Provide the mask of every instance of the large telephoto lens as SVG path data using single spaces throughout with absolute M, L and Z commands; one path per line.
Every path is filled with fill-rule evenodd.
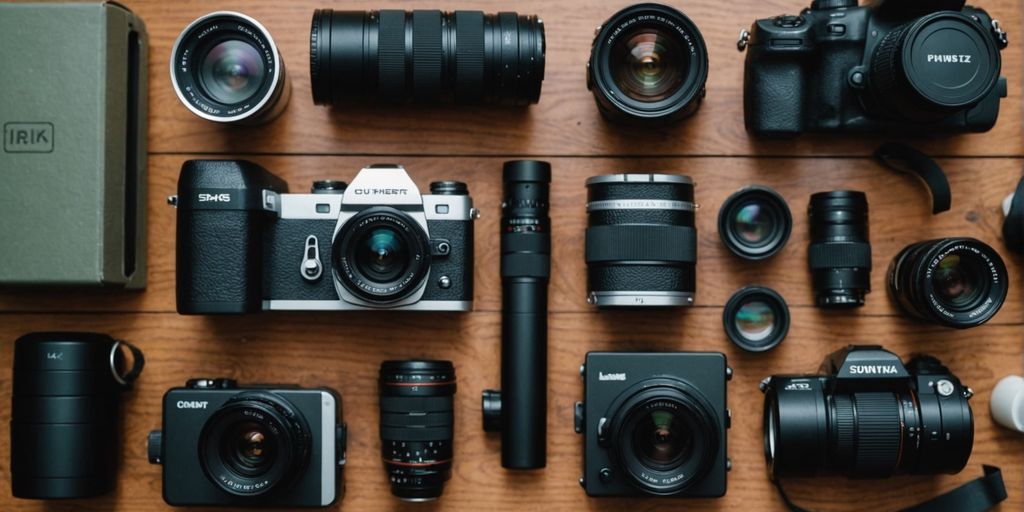
M 433 10 L 336 11 L 321 8 L 313 13 L 310 41 L 310 69 L 314 102 L 319 105 L 340 105 L 372 99 L 429 103 L 448 101 L 471 104 L 486 103 L 520 106 L 538 102 L 544 77 L 545 43 L 543 22 L 536 16 L 506 12 L 490 15 L 479 11 L 456 11 L 451 13 Z
M 588 270 L 588 302 L 599 307 L 633 307 L 688 306 L 693 305 L 696 286 L 697 235 L 695 225 L 694 183 L 689 177 L 663 174 L 617 174 L 590 178 L 587 182 L 588 194 L 588 223 L 585 253 Z
M 120 450 L 121 394 L 138 375 L 143 365 L 142 355 L 137 349 L 103 334 L 89 333 L 32 333 L 19 338 L 15 343 L 10 441 L 10 480 L 14 497 L 33 499 L 63 499 L 95 497 L 114 490 Z M 122 350 L 123 346 L 130 348 L 134 360 L 129 362 Z
M 288 401 L 273 393 L 255 391 L 241 393 L 226 403 L 211 416 L 203 426 L 199 439 L 199 456 L 202 467 L 209 481 L 228 494 L 244 498 L 253 498 L 279 493 L 291 486 L 307 468 L 311 457 L 312 440 L 310 428 L 305 419 Z
M 890 294 L 903 310 L 917 319 L 949 327 L 966 328 L 978 326 L 988 321 L 999 311 L 1008 293 L 1008 278 L 1006 266 L 997 252 L 987 244 L 973 238 L 948 238 L 922 242 L 910 245 L 900 252 L 890 265 L 888 280 Z
M 631 6 L 617 13 L 601 26 L 595 38 L 588 67 L 588 84 L 603 115 L 612 120 L 653 121 L 671 122 L 690 116 L 697 111 L 705 95 L 705 85 L 708 75 L 708 55 L 704 40 L 696 25 L 684 13 L 665 5 L 649 3 Z
M 247 124 L 262 124 L 275 118 L 283 112 L 290 98 L 290 84 L 286 76 L 284 63 L 270 34 L 259 22 L 243 14 L 232 12 L 214 12 L 199 18 L 186 27 L 178 37 L 172 50 L 170 69 L 173 88 L 183 104 L 199 117 L 215 122 Z
M 808 253 L 808 262 L 811 270 L 816 306 L 826 308 L 843 308 L 863 306 L 866 294 L 870 292 L 870 272 L 872 268 L 871 249 L 869 241 L 868 207 L 866 194 L 854 191 L 834 191 L 813 194 L 808 209 L 811 238 Z
M 453 459 L 455 372 L 453 364 L 448 361 L 385 361 L 380 367 L 380 421 L 381 453 L 390 481 L 392 493 L 401 500 L 418 502 L 435 500 L 441 496 L 445 482 L 450 479 Z

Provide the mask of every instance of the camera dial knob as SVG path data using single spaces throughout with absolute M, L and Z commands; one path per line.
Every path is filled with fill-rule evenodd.
M 343 194 L 348 186 L 347 182 L 335 180 L 322 180 L 320 181 L 315 181 L 312 186 L 312 194 Z
M 858 3 L 858 0 L 814 0 L 811 6 L 812 10 L 828 10 L 857 7 Z
M 773 20 L 775 25 L 781 28 L 790 29 L 800 27 L 806 22 L 803 16 L 795 15 L 784 15 L 778 16 Z

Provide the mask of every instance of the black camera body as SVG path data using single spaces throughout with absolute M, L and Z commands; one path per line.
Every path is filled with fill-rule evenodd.
M 590 497 L 632 496 L 703 497 L 721 497 L 726 493 L 727 473 L 731 465 L 727 456 L 727 433 L 731 415 L 726 406 L 726 384 L 732 373 L 722 353 L 606 353 L 590 352 L 581 371 L 584 382 L 584 402 L 576 403 L 575 432 L 584 434 L 584 474 L 580 482 Z
M 744 99 L 746 130 L 760 136 L 788 136 L 807 131 L 826 132 L 885 132 L 919 135 L 987 131 L 993 127 L 998 117 L 1000 99 L 1007 95 L 1006 79 L 1000 76 L 1001 65 L 1000 50 L 1007 45 L 1006 33 L 983 9 L 966 6 L 964 0 L 917 1 L 913 0 L 883 0 L 867 6 L 858 6 L 857 0 L 817 0 L 800 14 L 758 20 L 741 36 L 740 49 L 746 48 Z
M 350 185 L 339 181 L 317 181 L 310 194 L 288 194 L 285 182 L 252 162 L 195 160 L 184 163 L 177 191 L 177 307 L 180 314 L 234 314 L 268 310 L 346 310 L 389 309 L 439 311 L 470 311 L 473 304 L 473 220 L 478 216 L 464 183 L 450 181 L 431 183 L 431 195 L 422 195 L 403 167 L 395 165 L 373 165 L 362 170 Z
M 163 398 L 163 429 L 150 433 L 149 462 L 163 464 L 163 498 L 171 506 L 322 507 L 332 504 L 343 494 L 342 471 L 345 462 L 346 436 L 340 397 L 330 389 L 304 389 L 286 386 L 241 386 L 229 379 L 192 379 L 183 387 L 170 389 Z
M 850 346 L 827 356 L 818 375 L 780 375 L 767 378 L 760 386 L 766 395 L 765 412 L 765 449 L 769 470 L 773 477 L 839 474 L 861 478 L 882 478 L 897 474 L 922 474 L 957 473 L 966 465 L 973 446 L 973 416 L 968 401 L 974 393 L 934 357 L 921 355 L 911 359 L 904 365 L 898 356 L 878 346 Z

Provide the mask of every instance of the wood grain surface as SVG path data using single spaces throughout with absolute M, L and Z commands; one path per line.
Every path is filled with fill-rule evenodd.
M 806 137 L 788 141 L 760 142 L 746 136 L 742 121 L 742 55 L 735 52 L 735 36 L 754 19 L 803 9 L 801 0 L 692 0 L 680 5 L 701 27 L 712 58 L 707 100 L 696 118 L 667 129 L 622 128 L 602 122 L 584 83 L 584 69 L 595 27 L 628 2 L 585 1 L 449 2 L 379 0 L 374 2 L 125 0 L 147 23 L 151 38 L 150 73 L 149 286 L 145 292 L 26 290 L 0 290 L 0 486 L 9 481 L 11 366 L 15 338 L 36 330 L 97 330 L 139 344 L 148 362 L 136 389 L 126 397 L 123 463 L 117 492 L 105 498 L 48 504 L 11 498 L 9 487 L 0 490 L 0 511 L 97 511 L 152 512 L 169 509 L 161 500 L 160 467 L 146 463 L 145 437 L 160 424 L 162 393 L 189 378 L 227 376 L 245 382 L 280 382 L 332 387 L 341 393 L 350 434 L 345 496 L 332 510 L 610 510 L 784 510 L 779 496 L 767 480 L 762 447 L 760 379 L 772 374 L 814 372 L 827 353 L 850 343 L 878 343 L 904 356 L 923 351 L 937 356 L 974 389 L 975 445 L 968 467 L 959 475 L 854 481 L 839 478 L 793 479 L 785 483 L 794 500 L 816 511 L 884 511 L 912 505 L 980 475 L 982 463 L 1002 466 L 1010 497 L 1001 511 L 1024 511 L 1024 437 L 993 425 L 987 409 L 992 388 L 1001 377 L 1024 370 L 1024 292 L 1021 260 L 1007 251 L 1001 237 L 1000 201 L 1018 182 L 1024 157 L 1021 121 L 1021 4 L 1015 0 L 986 0 L 979 4 L 1004 22 L 1012 42 L 1002 57 L 1011 88 L 995 130 L 986 134 L 913 141 L 941 159 L 953 189 L 953 210 L 932 217 L 927 191 L 913 178 L 884 169 L 867 157 L 883 138 Z M 180 164 L 189 158 L 247 158 L 288 180 L 293 192 L 305 191 L 314 179 L 351 179 L 362 166 L 377 162 L 401 162 L 420 185 L 439 179 L 465 180 L 483 217 L 476 223 L 475 312 L 467 314 L 358 313 L 270 313 L 240 317 L 182 317 L 174 311 L 175 212 L 164 199 L 175 191 Z M 308 31 L 313 8 L 347 9 L 420 8 L 511 10 L 542 15 L 548 35 L 547 76 L 540 104 L 523 110 L 437 107 L 398 108 L 359 106 L 331 109 L 312 105 L 308 74 Z M 733 465 L 727 496 L 719 500 L 588 499 L 579 486 L 582 438 L 573 432 L 572 407 L 583 395 L 577 370 L 586 352 L 595 350 L 722 351 L 736 372 L 728 393 L 734 419 L 728 440 Z M 551 284 L 548 467 L 541 471 L 511 473 L 500 468 L 500 441 L 481 430 L 480 391 L 500 384 L 500 296 L 498 228 L 502 161 L 523 156 L 552 162 L 553 279 Z M 697 183 L 699 250 L 697 306 L 686 310 L 598 312 L 587 305 L 583 248 L 586 177 L 622 171 L 660 171 L 691 175 Z M 222 127 L 195 118 L 176 100 L 167 75 L 169 52 L 178 31 L 194 18 L 213 10 L 239 10 L 264 22 L 282 49 L 294 89 L 288 111 L 271 125 L 253 128 Z M 455 473 L 438 503 L 406 505 L 391 497 L 379 454 L 376 374 L 382 360 L 423 357 L 452 359 L 458 375 Z M 911 242 L 943 236 L 973 236 L 989 243 L 1005 256 L 1013 282 L 1007 304 L 989 324 L 965 333 L 907 321 L 890 303 L 884 285 L 885 270 L 895 253 Z M 863 189 L 869 196 L 874 270 L 867 305 L 858 311 L 827 313 L 813 307 L 806 257 L 808 234 L 805 210 L 810 193 L 838 188 Z M 793 236 L 783 252 L 768 262 L 753 265 L 729 255 L 715 230 L 718 208 L 732 192 L 753 182 L 772 186 L 788 200 L 794 216 Z M 722 331 L 721 309 L 735 289 L 754 283 L 775 287 L 790 304 L 794 324 L 786 341 L 774 352 L 755 356 L 733 348 Z

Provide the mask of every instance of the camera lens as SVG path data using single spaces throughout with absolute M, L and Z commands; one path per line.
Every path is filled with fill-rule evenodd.
M 788 307 L 783 298 L 775 291 L 765 287 L 751 286 L 737 291 L 726 304 L 723 314 L 723 324 L 728 338 L 739 347 L 750 352 L 763 352 L 773 349 L 785 339 L 790 325 L 790 317 Z
M 888 280 L 890 292 L 902 309 L 918 319 L 949 327 L 966 328 L 981 325 L 993 317 L 1001 307 L 1008 292 L 1008 275 L 1004 262 L 994 249 L 981 241 L 969 238 L 948 238 L 912 244 L 899 253 L 890 266 Z
M 199 439 L 200 461 L 207 478 L 220 489 L 234 496 L 245 497 L 265 496 L 286 488 L 300 476 L 309 463 L 312 441 L 309 427 L 301 414 L 286 400 L 270 392 L 244 392 L 232 398 L 213 414 L 203 426 Z
M 957 111 L 973 107 L 990 94 L 997 83 L 1001 68 L 999 51 L 987 27 L 959 12 L 943 11 L 923 16 L 888 33 L 875 50 L 871 59 L 869 84 L 873 96 L 880 105 L 913 120 L 924 121 L 946 117 Z
M 454 365 L 447 361 L 385 361 L 380 367 L 380 422 L 381 452 L 394 496 L 406 501 L 431 501 L 441 496 L 445 482 L 451 477 L 454 430 L 454 394 L 456 390 Z
M 182 31 L 174 44 L 170 66 L 172 85 L 179 98 L 193 113 L 207 120 L 227 123 L 258 124 L 270 121 L 284 111 L 290 96 L 290 84 L 286 76 L 284 63 L 270 34 L 259 22 L 243 14 L 223 11 L 208 14 L 194 21 Z
M 696 285 L 695 267 L 697 254 L 697 243 L 694 219 L 694 186 L 690 177 L 664 174 L 618 174 L 590 178 L 587 182 L 588 192 L 588 227 L 586 233 L 586 260 L 588 267 L 589 302 L 600 307 L 688 306 L 693 304 Z
M 702 478 L 710 468 L 718 448 L 719 439 L 717 422 L 707 401 L 700 392 L 681 381 L 667 378 L 658 378 L 645 381 L 630 394 L 612 404 L 608 417 L 607 440 L 611 445 L 614 461 L 623 471 L 631 483 L 646 493 L 657 495 L 673 495 L 681 492 Z
M 808 254 L 808 261 L 811 271 L 817 306 L 825 308 L 863 307 L 866 294 L 870 292 L 871 250 L 869 242 L 868 207 L 866 194 L 854 191 L 832 191 L 812 195 L 808 209 L 811 238 Z
M 775 255 L 784 247 L 789 238 L 792 228 L 792 217 L 788 206 L 783 198 L 771 188 L 752 185 L 735 193 L 726 200 L 719 212 L 718 224 L 719 234 L 724 244 L 735 255 L 748 260 L 763 260 Z
M 336 105 L 374 98 L 386 101 L 410 100 L 427 103 L 447 100 L 462 103 L 491 103 L 522 106 L 538 102 L 544 77 L 545 43 L 543 22 L 535 16 L 508 12 L 490 15 L 479 11 L 457 11 L 450 13 L 434 10 L 336 11 L 322 8 L 313 14 L 310 41 L 310 66 L 314 102 L 319 105 L 332 104 Z
M 429 242 L 423 228 L 407 214 L 390 207 L 373 207 L 363 211 L 345 223 L 337 234 L 332 248 L 336 277 L 343 287 L 360 298 L 371 302 L 382 303 L 394 302 L 407 297 L 420 288 L 430 266 Z
M 681 12 L 671 7 L 657 4 L 638 4 L 618 12 L 603 25 L 596 36 L 588 67 L 588 85 L 594 94 L 600 111 L 609 119 L 676 121 L 696 112 L 705 93 L 705 85 L 708 74 L 708 58 L 704 41 L 695 24 Z

